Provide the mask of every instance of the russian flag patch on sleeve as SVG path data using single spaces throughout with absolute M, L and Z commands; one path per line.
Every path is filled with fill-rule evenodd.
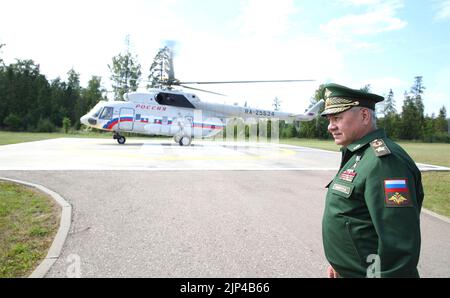
M 386 179 L 384 181 L 385 199 L 385 203 L 386 207 L 409 207 L 413 206 L 410 198 L 408 186 L 407 179 Z

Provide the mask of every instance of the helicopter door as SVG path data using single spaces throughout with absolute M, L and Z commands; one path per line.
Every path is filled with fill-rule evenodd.
M 191 116 L 185 116 L 184 119 L 184 133 L 188 135 L 192 135 L 193 131 L 193 117 Z
M 131 131 L 133 130 L 134 118 L 134 109 L 128 108 L 122 108 L 120 109 L 119 124 L 119 129 L 122 130 L 127 131 Z
M 170 128 L 168 118 L 169 117 L 165 116 L 162 118 L 161 133 L 162 134 L 164 135 L 169 134 Z

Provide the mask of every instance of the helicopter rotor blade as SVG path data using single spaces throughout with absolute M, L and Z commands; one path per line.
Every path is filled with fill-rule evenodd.
M 176 84 L 184 88 L 190 89 L 203 92 L 209 93 L 222 96 L 227 96 L 227 95 L 219 93 L 206 90 L 197 88 L 190 87 L 179 84 Z
M 302 82 L 312 82 L 316 80 L 309 79 L 305 79 L 303 80 L 266 80 L 246 81 L 212 81 L 192 82 L 179 82 L 179 84 L 231 84 L 250 83 L 283 83 Z

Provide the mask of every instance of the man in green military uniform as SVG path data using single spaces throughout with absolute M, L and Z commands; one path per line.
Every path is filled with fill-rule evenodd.
M 419 258 L 421 240 L 419 215 L 424 197 L 420 172 L 413 161 L 401 147 L 386 137 L 384 130 L 376 128 L 375 103 L 385 99 L 380 96 L 334 84 L 326 84 L 323 90 L 323 97 L 325 101 L 325 111 L 320 115 L 328 117 L 329 123 L 328 129 L 334 138 L 336 144 L 341 146 L 342 156 L 340 168 L 334 179 L 329 183 L 322 225 L 323 242 L 325 254 L 330 265 L 327 271 L 328 277 L 419 277 L 417 266 Z

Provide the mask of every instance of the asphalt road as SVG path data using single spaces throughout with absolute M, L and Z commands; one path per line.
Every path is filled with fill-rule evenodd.
M 73 206 L 72 225 L 61 256 L 46 277 L 65 277 L 71 275 L 75 259 L 80 261 L 79 272 L 82 277 L 324 277 L 327 264 L 324 256 L 321 239 L 321 220 L 324 204 L 325 186 L 334 176 L 333 168 L 339 161 L 339 154 L 303 148 L 292 148 L 275 153 L 265 149 L 258 154 L 252 148 L 220 147 L 221 153 L 210 154 L 214 148 L 207 145 L 198 146 L 203 153 L 195 153 L 185 150 L 189 155 L 185 159 L 177 147 L 161 155 L 165 149 L 152 143 L 131 146 L 102 145 L 105 140 L 98 140 L 97 147 L 106 157 L 94 152 L 95 159 L 90 154 L 92 143 L 86 142 L 88 148 L 84 149 L 81 142 L 71 148 L 71 141 L 64 145 L 71 154 L 63 153 L 54 145 L 61 141 L 46 141 L 0 147 L 0 176 L 41 184 L 63 196 Z M 419 270 L 423 277 L 450 277 L 450 224 L 426 214 L 422 214 L 422 248 Z M 140 163 L 136 162 L 146 151 L 151 157 Z M 32 146 L 41 160 L 33 164 Z M 21 151 L 25 145 L 31 152 Z M 160 156 L 148 148 L 156 148 Z M 85 163 L 92 158 L 94 164 Z M 21 157 L 31 162 L 22 162 Z M 241 169 L 232 168 L 240 164 Z M 47 163 L 49 170 L 44 170 Z

